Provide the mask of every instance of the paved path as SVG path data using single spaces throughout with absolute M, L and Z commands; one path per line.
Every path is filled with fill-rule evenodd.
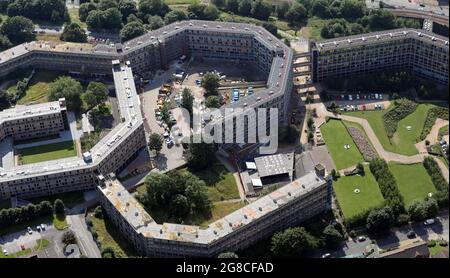
M 425 142 L 428 140 L 430 143 L 430 145 L 435 145 L 433 144 L 437 143 L 438 139 L 439 130 L 443 127 L 450 124 L 448 120 L 437 118 L 430 132 L 423 141 L 416 143 L 415 145 L 419 152 L 420 153 L 427 153 L 427 150 Z
M 405 164 L 409 164 L 418 163 L 422 162 L 425 156 L 428 156 L 424 154 L 419 154 L 411 156 L 407 156 L 399 154 L 386 151 L 383 147 L 381 143 L 369 123 L 366 119 L 345 115 L 341 115 L 330 113 L 332 112 L 327 112 L 327 116 L 333 117 L 347 121 L 354 122 L 360 124 L 364 129 L 368 137 L 375 149 L 379 156 L 388 161 L 394 161 L 399 162 Z
M 347 121 L 354 122 L 360 124 L 364 129 L 366 133 L 368 138 L 371 142 L 379 156 L 386 160 L 387 162 L 392 161 L 399 162 L 403 164 L 411 164 L 424 162 L 423 161 L 425 157 L 430 155 L 427 153 L 422 153 L 415 155 L 411 156 L 407 156 L 399 154 L 386 151 L 383 147 L 381 143 L 369 123 L 366 119 L 345 115 L 334 114 L 328 111 L 326 113 L 328 117 L 333 117 Z M 432 133 L 429 138 L 435 138 L 434 141 L 436 141 L 438 132 L 440 128 L 448 124 L 448 121 L 438 119 L 441 121 L 436 121 L 436 125 L 432 127 Z M 445 164 L 441 160 L 436 157 L 432 156 L 437 163 L 440 168 L 443 175 L 447 182 L 449 182 L 449 171 Z
M 87 228 L 86 222 L 83 214 L 73 214 L 66 217 L 67 221 L 70 226 L 70 228 L 74 231 L 77 238 L 78 244 L 80 248 L 82 253 L 89 258 L 101 258 L 101 253 L 91 234 Z

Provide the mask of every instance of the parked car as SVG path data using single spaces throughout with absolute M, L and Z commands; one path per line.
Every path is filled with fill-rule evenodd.
M 367 239 L 363 236 L 360 236 L 356 239 L 360 242 L 363 242 Z
M 36 229 L 38 232 L 41 232 L 41 228 L 39 224 L 38 226 L 37 224 Z
M 28 234 L 32 234 L 33 232 L 31 228 L 32 227 L 27 227 L 27 230 Z
M 331 258 L 332 257 L 330 253 L 325 253 L 327 254 L 324 254 L 320 257 L 325 258 Z
M 407 233 L 407 237 L 411 239 L 416 237 L 416 235 L 414 231 L 410 231 Z
M 435 223 L 435 220 L 433 219 L 428 219 L 424 221 L 424 225 L 429 226 L 427 225 L 431 225 Z
M 7 250 L 5 249 L 3 249 L 3 252 L 4 256 L 8 256 L 9 254 Z

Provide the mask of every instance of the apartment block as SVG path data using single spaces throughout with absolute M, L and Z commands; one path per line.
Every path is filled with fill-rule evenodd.
M 388 69 L 401 69 L 408 70 L 414 73 L 418 76 L 437 82 L 444 85 L 448 85 L 449 77 L 449 67 L 448 63 L 449 55 L 449 51 L 448 38 L 443 37 L 423 30 L 405 29 L 398 29 L 358 35 L 327 40 L 321 42 L 313 43 L 313 81 L 318 82 L 331 77 L 349 77 L 355 75 L 368 73 Z
M 107 214 L 120 231 L 141 255 L 151 257 L 182 257 L 186 258 L 195 257 L 213 257 L 223 252 L 241 250 L 281 230 L 298 224 L 329 209 L 331 205 L 331 188 L 332 178 L 324 177 L 322 173 L 312 171 L 275 191 L 212 223 L 205 229 L 196 226 L 167 223 L 158 224 L 112 174 L 97 188 L 101 194 L 101 203 Z

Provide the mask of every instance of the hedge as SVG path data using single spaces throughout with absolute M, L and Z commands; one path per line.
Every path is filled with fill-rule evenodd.
M 440 118 L 445 120 L 449 120 L 449 113 L 448 108 L 444 107 L 433 107 L 428 110 L 425 122 L 420 136 L 420 140 L 424 140 L 426 137 L 430 132 L 437 118 Z
M 395 215 L 397 215 L 404 212 L 404 201 L 401 195 L 396 182 L 395 178 L 389 168 L 387 163 L 383 159 L 377 158 L 370 162 L 369 167 L 377 182 L 379 186 L 381 192 L 386 202 L 387 206 L 391 207 Z
M 438 192 L 434 194 L 434 198 L 437 200 L 440 207 L 444 207 L 448 206 L 448 191 L 449 187 L 447 182 L 443 176 L 439 167 L 435 160 L 431 157 L 426 157 L 423 162 L 423 164 L 425 168 L 430 176 L 435 187 Z
M 388 137 L 392 137 L 396 131 L 398 126 L 398 122 L 400 121 L 415 111 L 418 105 L 418 104 L 410 100 L 406 99 L 401 99 L 397 101 L 397 105 L 392 109 L 383 115 L 383 120 L 384 124 Z

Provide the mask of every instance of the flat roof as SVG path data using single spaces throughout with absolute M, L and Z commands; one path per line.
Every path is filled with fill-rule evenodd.
M 144 209 L 140 203 L 130 194 L 126 190 L 117 180 L 107 182 L 105 187 L 100 187 L 101 192 L 108 201 L 112 203 L 126 221 L 130 222 L 137 232 L 146 237 L 163 240 L 171 240 L 188 242 L 202 244 L 208 244 L 256 220 L 290 202 L 302 195 L 323 185 L 327 182 L 313 171 L 304 176 L 272 192 L 210 224 L 206 229 L 202 229 L 198 226 L 167 223 L 157 224 Z
M 257 157 L 254 159 L 258 173 L 261 178 L 282 174 L 287 174 L 293 172 L 293 155 L 285 154 L 276 154 L 274 155 L 270 155 Z

